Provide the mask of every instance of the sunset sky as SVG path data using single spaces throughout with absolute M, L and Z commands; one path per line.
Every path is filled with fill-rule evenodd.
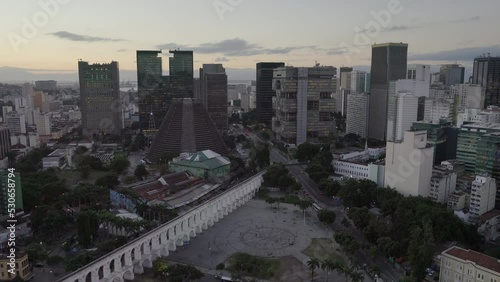
M 312 66 L 316 61 L 324 65 L 342 66 L 357 65 L 370 66 L 371 44 L 387 42 L 404 42 L 409 44 L 409 63 L 424 63 L 433 65 L 455 62 L 470 66 L 474 57 L 488 52 L 492 55 L 500 55 L 499 18 L 500 0 L 469 1 L 465 0 L 353 0 L 349 1 L 317 0 L 186 0 L 179 1 L 161 0 L 132 1 L 128 0 L 83 1 L 71 0 L 44 0 L 34 1 L 2 0 L 0 33 L 4 35 L 0 41 L 0 67 L 13 67 L 31 70 L 66 72 L 76 72 L 79 58 L 91 62 L 103 62 L 118 61 L 122 70 L 135 70 L 135 51 L 139 49 L 161 49 L 165 50 L 164 73 L 168 71 L 168 49 L 175 48 L 195 50 L 195 70 L 204 63 L 221 62 L 227 68 L 239 69 L 254 68 L 258 61 L 282 61 L 294 66 Z M 381 29 L 377 31 L 376 14 L 390 16 Z M 354 45 L 357 49 L 347 60 L 345 45 Z M 48 13 L 41 3 L 52 3 Z M 362 41 L 364 32 L 371 33 Z

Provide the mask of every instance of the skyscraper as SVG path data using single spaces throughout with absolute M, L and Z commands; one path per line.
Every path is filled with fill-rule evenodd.
M 383 44 L 376 44 L 372 46 L 371 77 L 369 112 L 368 137 L 379 140 L 385 140 L 387 135 L 387 113 L 389 89 L 389 82 L 400 79 L 405 79 L 407 70 L 407 58 L 408 44 L 400 43 L 387 43 Z
M 484 104 L 481 108 L 486 108 L 487 106 L 492 105 L 500 106 L 500 57 L 491 57 L 489 55 L 475 58 L 474 63 L 473 73 L 472 84 L 478 84 L 482 86 L 485 92 L 485 99 Z
M 137 76 L 138 86 L 139 108 L 139 123 L 140 129 L 147 132 L 151 131 L 154 132 L 161 124 L 168 109 L 166 80 L 164 76 L 162 76 L 162 66 L 161 51 L 157 51 L 137 50 Z
M 228 90 L 228 85 L 227 76 L 223 67 L 222 64 L 203 64 L 203 68 L 200 68 L 200 89 L 202 101 L 217 129 L 223 131 L 228 129 L 228 114 L 227 110 Z
M 335 126 L 335 122 L 332 118 L 332 115 L 335 110 L 335 102 L 333 95 L 336 90 L 336 81 L 334 78 L 336 74 L 336 67 L 327 67 L 317 66 L 310 68 L 281 67 L 274 70 L 274 75 L 273 88 L 276 92 L 276 104 L 275 102 L 276 116 L 272 121 L 272 129 L 278 140 L 288 144 L 294 144 L 299 145 L 305 142 L 320 142 L 328 138 L 333 131 Z
M 119 134 L 123 126 L 123 118 L 120 100 L 119 79 L 119 71 L 118 62 L 114 61 L 108 64 L 89 64 L 88 62 L 78 61 L 81 103 L 82 121 L 82 128 L 85 135 L 89 136 L 94 134 L 107 133 Z
M 168 52 L 174 55 L 169 58 L 169 96 L 172 98 L 194 98 L 193 66 L 193 51 L 188 51 L 172 50 Z
M 347 110 L 347 96 L 351 90 L 351 73 L 354 69 L 351 67 L 340 67 L 339 70 L 337 86 L 336 95 L 335 100 L 336 98 L 336 111 L 339 112 L 343 115 L 345 115 Z
M 273 75 L 273 70 L 278 67 L 282 67 L 286 64 L 279 62 L 263 62 L 257 63 L 256 70 L 256 106 L 257 118 L 260 123 L 270 124 L 273 117 L 274 113 L 272 102 L 273 98 L 276 94 L 272 87 Z
M 457 64 L 446 64 L 441 66 L 440 70 L 439 81 L 445 85 L 449 85 L 447 86 L 458 84 L 463 84 L 464 80 L 465 68 Z
M 11 148 L 11 144 L 10 133 L 8 127 L 2 126 L 0 128 L 0 160 L 3 160 L 7 155 Z

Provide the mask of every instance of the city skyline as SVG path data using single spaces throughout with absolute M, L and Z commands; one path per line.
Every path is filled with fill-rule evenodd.
M 31 3 L 9 1 L 10 12 L 4 18 L 5 24 L 0 27 L 5 36 L 0 47 L 0 53 L 4 54 L 0 68 L 16 68 L 34 73 L 75 73 L 77 69 L 77 59 L 82 59 L 94 63 L 118 61 L 123 71 L 135 71 L 136 62 L 135 55 L 136 50 L 164 50 L 163 55 L 167 59 L 169 49 L 194 50 L 194 69 L 199 69 L 203 63 L 223 63 L 231 79 L 231 70 L 254 69 L 257 62 L 281 61 L 294 66 L 312 66 L 316 62 L 337 67 L 344 66 L 369 66 L 370 60 L 371 44 L 385 42 L 404 42 L 409 44 L 408 64 L 419 63 L 434 65 L 457 62 L 465 66 L 469 76 L 474 58 L 483 54 L 500 55 L 500 46 L 495 40 L 495 31 L 487 27 L 498 25 L 500 20 L 495 17 L 495 9 L 485 9 L 475 12 L 476 3 L 452 0 L 435 3 L 426 1 L 412 2 L 407 0 L 373 1 L 362 0 L 363 4 L 346 2 L 339 4 L 321 0 L 306 4 L 297 0 L 284 2 L 244 1 L 231 1 L 223 0 L 195 2 L 191 1 L 175 2 L 175 11 L 165 18 L 164 12 L 172 9 L 172 1 L 151 1 L 151 9 L 142 3 L 109 1 L 104 3 L 93 1 L 83 3 L 69 0 L 45 0 Z M 287 8 L 287 18 L 304 18 L 301 24 L 275 20 L 274 12 Z M 483 1 L 482 6 L 500 6 L 495 0 Z M 163 69 L 168 70 L 168 61 L 163 59 Z M 17 79 L 23 80 L 22 71 Z M 113 12 L 119 8 L 119 14 Z M 89 21 L 89 12 L 93 20 Z

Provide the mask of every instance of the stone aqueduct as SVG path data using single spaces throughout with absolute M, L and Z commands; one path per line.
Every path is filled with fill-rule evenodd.
M 118 282 L 134 280 L 134 274 L 140 274 L 144 273 L 144 267 L 151 268 L 153 260 L 158 257 L 166 257 L 185 241 L 189 240 L 210 227 L 234 210 L 252 199 L 262 184 L 264 171 L 242 182 L 220 195 L 194 208 L 188 212 L 126 244 L 120 248 L 65 276 L 58 280 L 62 282 Z

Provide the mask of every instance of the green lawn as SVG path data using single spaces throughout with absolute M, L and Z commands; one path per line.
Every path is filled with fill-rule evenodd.
M 92 170 L 90 174 L 88 179 L 84 180 L 83 181 L 80 177 L 80 172 L 77 170 L 61 170 L 57 172 L 57 176 L 62 179 L 66 179 L 66 184 L 70 187 L 76 184 L 81 181 L 87 183 L 89 183 L 94 184 L 96 180 L 97 179 L 110 173 L 112 172 L 106 171 L 96 171 Z
M 323 238 L 313 238 L 311 244 L 302 252 L 306 255 L 311 258 L 315 258 L 321 261 L 328 259 L 335 261 L 345 262 L 343 258 L 338 254 L 334 247 L 331 239 Z
M 227 270 L 232 273 L 239 273 L 244 275 L 242 276 L 247 276 L 260 279 L 268 279 L 272 278 L 280 267 L 280 260 L 276 259 L 272 259 L 253 256 L 249 254 L 245 253 L 236 253 L 229 258 L 226 265 L 228 265 Z
M 114 154 L 114 158 L 119 159 L 117 158 L 122 158 L 126 159 L 128 157 L 128 153 L 124 151 L 120 152 L 115 152 Z

